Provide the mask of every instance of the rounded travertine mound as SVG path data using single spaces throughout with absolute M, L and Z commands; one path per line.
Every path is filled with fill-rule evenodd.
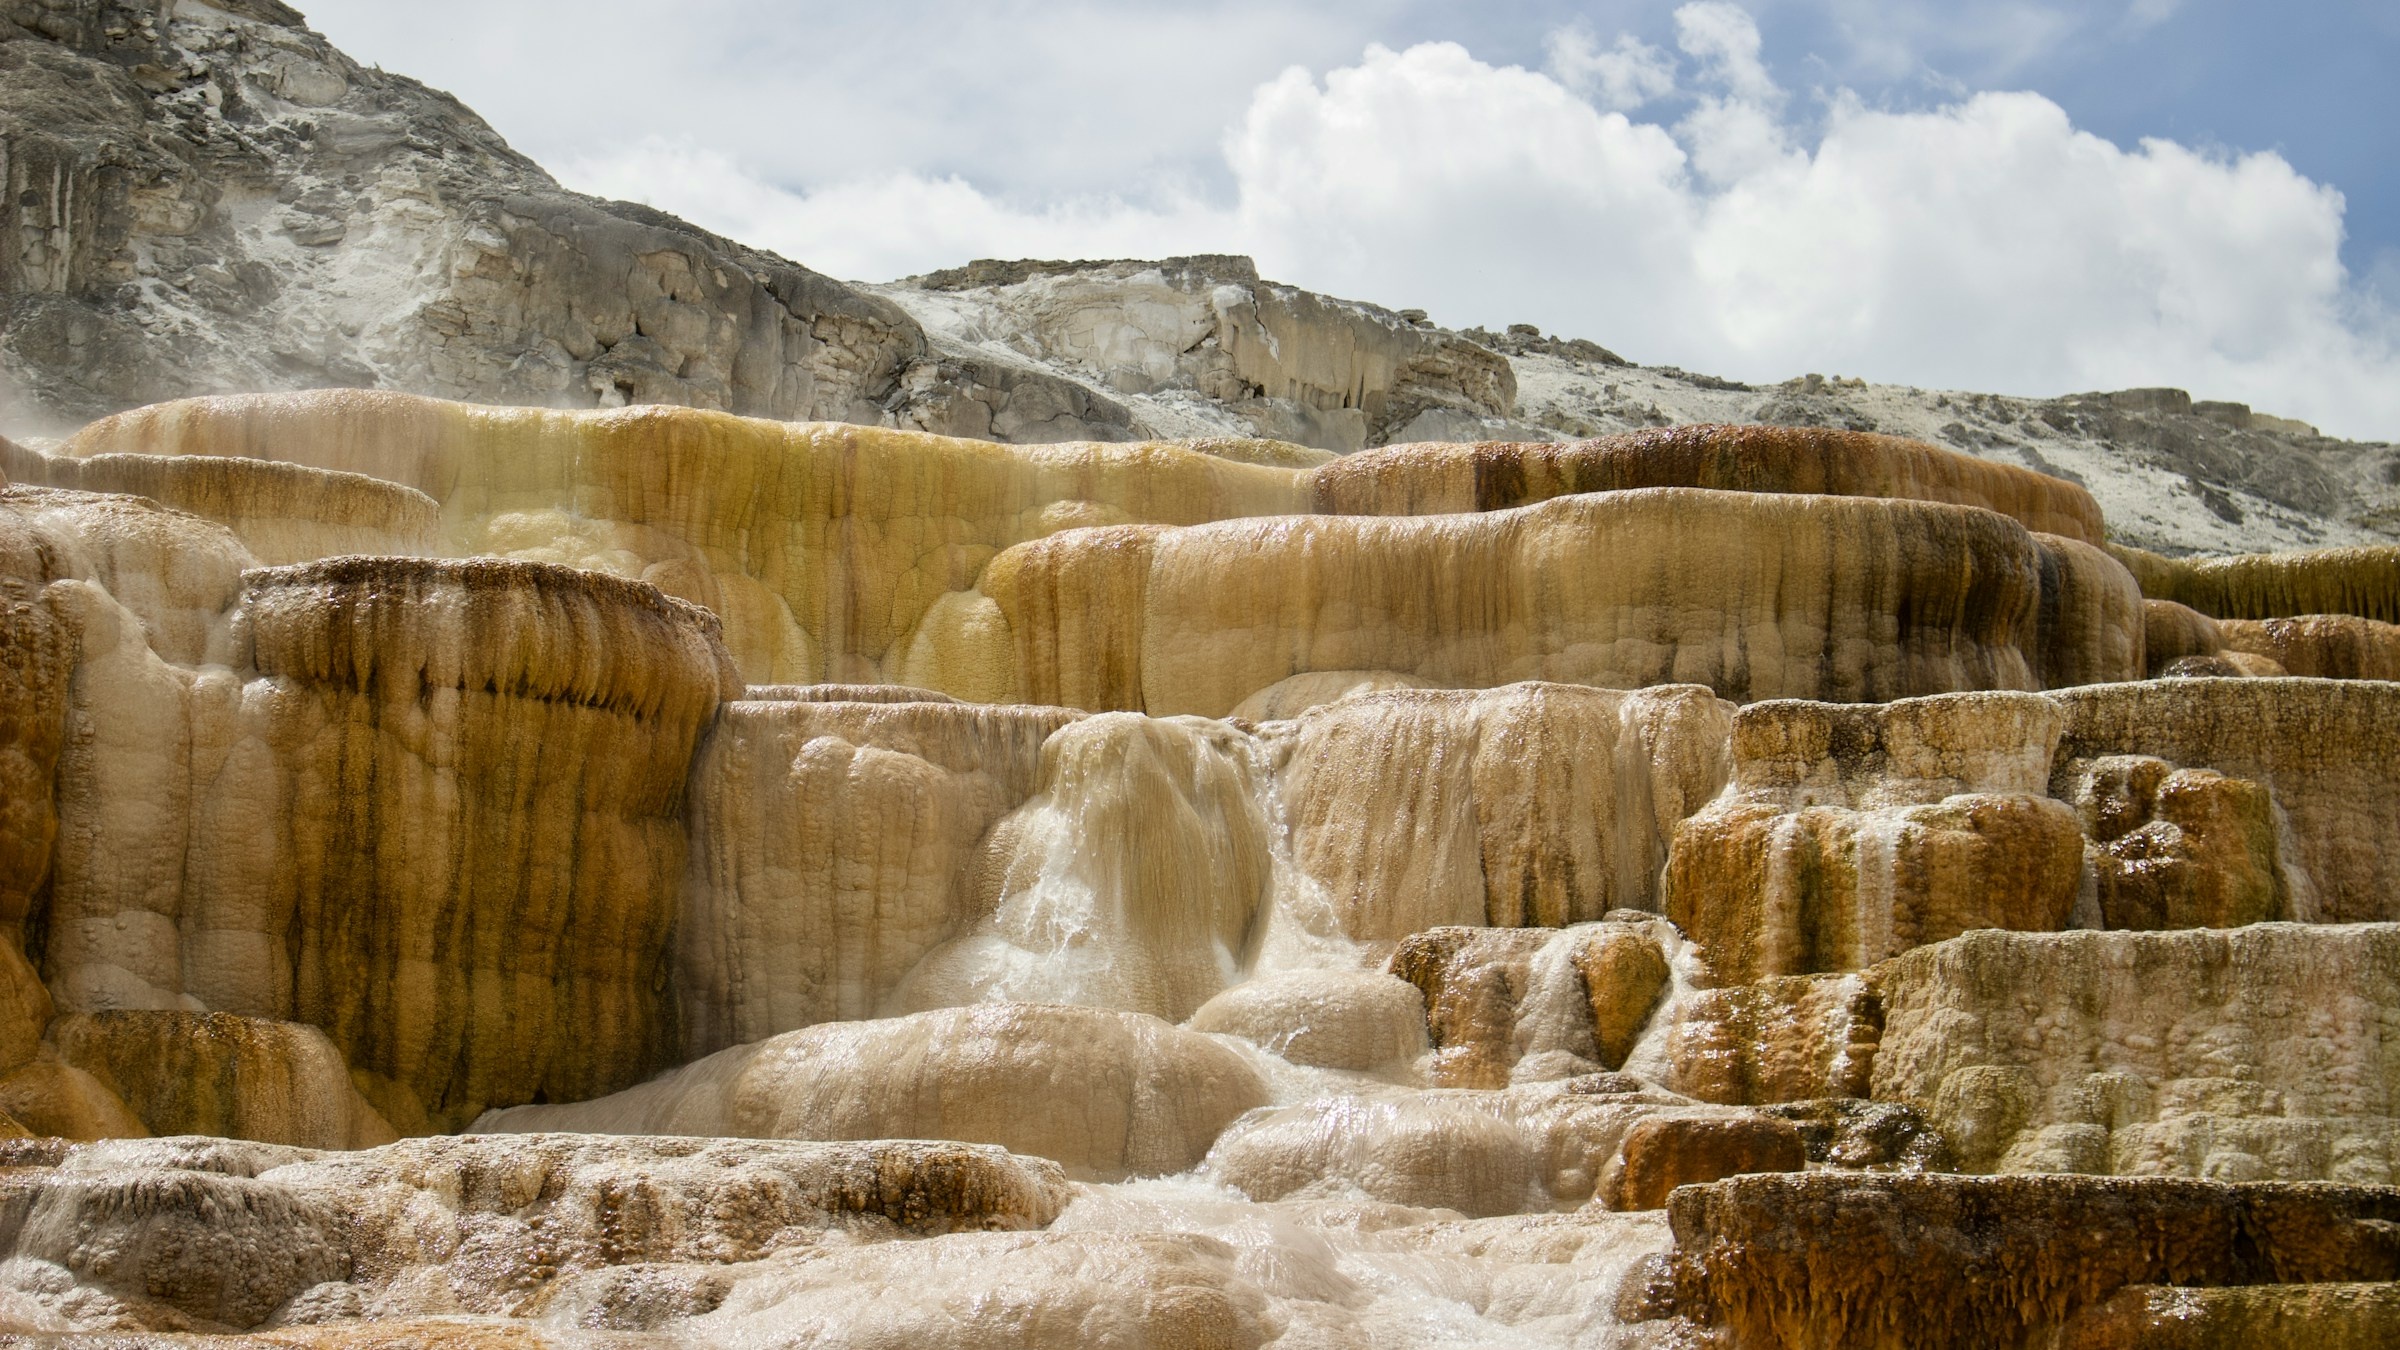
M 17 487 L 0 491 L 0 511 L 21 521 L 39 541 L 53 576 L 90 581 L 137 620 L 136 645 L 146 645 L 164 660 L 188 665 L 226 660 L 225 619 L 240 597 L 243 572 L 257 561 L 224 526 L 141 498 L 66 490 Z
M 476 1129 L 508 1133 L 583 1130 L 607 1133 L 720 1135 L 802 1140 L 942 1139 L 991 1144 L 1058 1162 L 1079 1179 L 1110 1180 L 1177 1173 L 1192 1167 L 1231 1121 L 1267 1100 L 1266 1084 L 1243 1054 L 1210 1037 L 1139 1014 L 1052 1005 L 990 1004 L 874 1021 L 826 1023 L 713 1055 L 613 1097 L 569 1105 L 519 1107 L 485 1116 Z
M 220 1013 L 118 1010 L 65 1016 L 52 1023 L 47 1036 L 61 1062 L 88 1072 L 123 1099 L 153 1136 L 205 1135 L 312 1148 L 339 1149 L 370 1147 L 392 1141 L 392 1130 L 353 1088 L 339 1052 L 316 1027 Z
M 2113 545 L 2109 550 L 2134 573 L 2146 597 L 2175 601 L 2213 618 L 2258 620 L 2309 615 L 2348 614 L 2385 623 L 2400 623 L 2400 545 L 2337 548 L 2290 553 L 2179 559 Z
M 1221 993 L 1200 1008 L 1185 1025 L 1193 1031 L 1239 1036 L 1295 1064 L 1358 1071 L 1386 1068 L 1413 1058 L 1427 1050 L 1425 999 L 1415 986 L 1386 974 L 1360 971 L 1297 970 L 1263 975 Z
M 2085 489 L 2062 479 L 1952 451 L 1926 442 L 1868 432 L 1806 427 L 1686 425 L 1563 443 L 1407 444 L 1350 455 L 1312 474 L 1318 510 L 1335 514 L 1414 515 L 1505 509 L 1565 495 L 1657 487 L 1692 487 L 1744 492 L 1895 498 L 1981 507 L 2015 518 L 2028 529 L 2098 546 L 2105 537 L 2098 505 Z
M 1388 1099 L 1329 1097 L 1278 1110 L 1230 1133 L 1207 1157 L 1206 1175 L 1258 1201 L 1359 1196 L 1387 1203 L 1454 1211 L 1474 1217 L 1533 1212 L 1549 1209 L 1544 1141 L 1537 1131 L 1507 1117 L 1483 1093 L 1436 1091 Z
M 128 454 L 103 454 L 82 458 L 44 455 L 0 441 L 0 460 L 16 482 L 92 492 L 137 495 L 227 526 L 257 559 L 274 566 L 342 555 L 418 555 L 436 551 L 439 505 L 422 491 L 367 475 L 236 456 Z
M 782 1263 L 713 1313 L 677 1328 L 709 1344 L 835 1345 L 883 1350 L 1010 1350 L 1068 1346 L 1089 1350 L 1255 1350 L 1278 1338 L 1283 1322 L 1249 1271 L 1248 1253 L 1215 1237 L 1176 1232 L 958 1234 L 922 1241 L 825 1248 Z
M 275 755 L 232 757 L 216 782 L 209 813 L 247 841 L 241 852 L 214 855 L 219 881 L 182 919 L 187 992 L 208 1006 L 290 1017 L 324 1027 L 377 1107 L 404 1132 L 462 1124 L 491 1104 L 583 1098 L 630 1084 L 660 1066 L 672 1028 L 663 1013 L 665 946 L 683 876 L 685 783 L 695 744 L 730 682 L 711 617 L 639 583 L 532 563 L 349 558 L 249 573 L 237 637 L 261 676 L 244 708 Z
M 944 600 L 912 641 L 904 677 L 971 696 L 1222 717 L 1257 692 L 1308 671 L 1384 670 L 1449 688 L 1481 688 L 1532 679 L 1620 688 L 1698 682 L 1735 701 L 1794 696 L 1868 701 L 1966 689 L 2037 687 L 2044 669 L 2137 674 L 2141 615 L 2130 594 L 2080 586 L 2060 591 L 2060 621 L 2044 636 L 2045 550 L 2014 521 L 1987 511 L 1931 503 L 1818 496 L 1775 496 L 1670 488 L 1567 497 L 1509 511 L 1426 517 L 1291 516 L 1178 528 L 1143 527 L 1067 532 L 1000 555 L 973 592 Z M 2103 602 L 2122 609 L 2121 634 L 2075 609 Z M 2061 650 L 2081 632 L 2110 631 L 2104 650 Z M 969 672 L 974 688 L 943 682 Z

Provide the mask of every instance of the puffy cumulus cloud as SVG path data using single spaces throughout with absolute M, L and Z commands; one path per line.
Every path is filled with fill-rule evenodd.
M 1382 49 L 1319 76 L 1296 67 L 1258 86 L 1222 144 L 1232 195 L 1022 202 L 991 196 L 960 180 L 885 175 L 798 194 L 762 185 L 724 161 L 652 141 L 615 160 L 569 166 L 577 185 L 647 199 L 844 276 L 890 277 L 983 256 L 1150 256 L 1193 251 L 1248 251 L 1268 275 L 1323 291 L 1427 308 L 1449 324 L 1525 322 L 1600 340 L 1639 358 L 1764 380 L 1813 368 L 1923 385 L 2040 394 L 2165 382 L 2314 421 L 2343 435 L 2400 437 L 2400 354 L 2385 288 L 2355 281 L 2342 268 L 2343 198 L 2271 153 L 2220 156 L 2153 139 L 2128 149 L 2076 129 L 2061 107 L 2034 93 L 1983 93 L 1932 110 L 1890 111 L 1837 92 L 1798 112 L 1760 65 L 1756 26 L 1734 5 L 1700 2 L 1680 11 L 1674 88 L 1604 73 L 1604 55 L 1659 70 L 1673 58 L 1589 39 L 1553 43 L 1549 73 L 1485 63 L 1453 43 Z M 1633 120 L 1617 107 L 1636 95 L 1684 107 L 1673 124 Z
M 1588 97 L 1606 109 L 1629 112 L 1674 92 L 1677 82 L 1676 66 L 1664 51 L 1629 34 L 1620 34 L 1612 46 L 1603 47 L 1588 25 L 1576 23 L 1552 32 L 1545 38 L 1546 69 L 1563 84 Z

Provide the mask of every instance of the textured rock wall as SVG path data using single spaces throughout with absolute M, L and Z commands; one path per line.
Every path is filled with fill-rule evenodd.
M 1732 709 L 1701 688 L 1672 687 L 1629 694 L 1564 685 L 1525 684 L 1478 692 L 1396 691 L 1348 697 L 1267 729 L 1299 866 L 1325 888 L 1352 938 L 1393 940 L 1444 924 L 1554 927 L 1594 920 L 1614 908 L 1656 909 L 1656 880 L 1675 824 L 1716 794 L 1727 771 L 1724 751 Z
M 439 506 L 420 492 L 374 477 L 236 457 L 104 454 L 82 459 L 45 455 L 0 440 L 0 466 L 13 482 L 102 493 L 139 495 L 227 526 L 256 560 L 275 566 L 345 554 L 418 555 L 436 551 Z
M 2262 923 L 2237 929 L 2152 933 L 1974 934 L 1903 956 L 1874 974 L 1885 1018 L 1871 1086 L 1875 1097 L 1915 1104 L 1941 1125 L 1968 1171 L 2052 1171 L 2390 1183 L 2400 1162 L 2394 1100 L 2400 1081 L 2400 933 L 2388 925 L 2341 927 Z
M 2400 622 L 2400 546 L 2366 546 L 2298 552 L 2179 559 L 2118 546 L 2110 551 L 2134 573 L 2147 597 L 2178 602 L 2215 618 L 2257 620 L 2308 615 L 2349 614 L 2386 623 Z
M 1083 532 L 1059 536 L 995 561 L 978 596 L 939 612 L 938 641 L 951 651 L 985 650 L 979 670 L 1017 661 L 1016 698 L 1221 716 L 1257 692 L 1304 671 L 1394 671 L 1438 684 L 1483 687 L 1531 678 L 1628 688 L 1668 682 L 1702 683 L 1737 701 L 1786 696 L 1875 699 L 1970 688 L 2034 688 L 2041 663 L 2042 550 L 2013 522 L 1987 512 L 1923 503 L 1657 489 L 1557 499 L 1517 510 L 1464 516 L 1377 518 L 1308 516 L 1167 530 Z M 2138 633 L 2117 643 L 2138 671 Z M 2138 631 L 2140 613 L 2128 604 L 2125 623 Z
M 1656 487 L 1690 487 L 1743 492 L 1878 497 L 1978 507 L 2010 516 L 2028 529 L 2098 546 L 2105 538 L 2098 506 L 2085 489 L 2055 477 L 1894 436 L 1825 428 L 1692 425 L 1558 443 L 1411 444 L 1350 456 L 1315 471 L 1317 509 L 1338 514 L 1418 515 L 1505 509 L 1565 495 Z
M 1302 509 L 1307 493 L 1295 472 L 1161 444 L 1012 448 L 859 427 L 777 424 L 660 407 L 593 414 L 486 408 L 385 394 L 337 393 L 192 401 L 139 410 L 92 424 L 69 444 L 70 453 L 214 454 L 303 461 L 315 467 L 375 474 L 424 491 L 441 503 L 445 550 L 552 562 L 637 578 L 719 613 L 744 675 L 756 681 L 885 680 L 894 650 L 942 596 L 965 589 L 1001 549 L 1069 527 L 1145 520 L 1178 524 Z
M 1668 916 L 1700 943 L 1715 977 L 1731 985 L 1773 976 L 1856 969 L 1974 928 L 2058 929 L 2075 905 L 2083 861 L 2083 834 L 2074 811 L 2047 796 L 2051 759 L 2066 717 L 2041 695 L 1989 693 L 1856 706 L 1777 701 L 1750 705 L 1733 721 L 1733 782 L 1727 793 L 1676 827 L 1666 878 Z
M 2293 917 L 2339 923 L 2400 918 L 2392 898 L 2400 889 L 2389 841 L 2400 834 L 2400 799 L 2394 792 L 2393 728 L 2400 725 L 2400 686 L 2376 682 L 2286 679 L 2189 679 L 2102 686 L 2053 694 L 2070 718 L 2059 749 L 2062 769 L 2078 758 L 2125 754 L 2147 756 L 2262 784 L 2273 794 L 2282 857 L 2297 874 L 2291 901 Z
M 1077 714 L 1053 709 L 976 707 L 944 702 L 867 703 L 753 699 L 726 704 L 693 765 L 689 828 L 693 851 L 678 924 L 677 977 L 688 1058 L 824 1021 L 877 1016 L 919 959 L 990 911 L 974 883 L 980 845 L 993 826 L 1037 792 L 1046 740 Z

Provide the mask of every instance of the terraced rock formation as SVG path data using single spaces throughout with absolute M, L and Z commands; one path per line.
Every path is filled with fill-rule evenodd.
M 1955 448 L 2024 410 L 1983 400 L 1939 443 L 1824 412 L 1899 401 L 1840 381 L 1767 392 L 1672 376 L 1723 410 L 1571 426 L 1553 366 L 1659 383 L 1600 349 L 1522 333 L 1466 335 L 1271 285 L 1235 261 L 977 265 L 867 293 L 632 209 L 564 195 L 453 103 L 338 57 L 272 0 L 0 0 L 0 140 L 12 178 L 2 359 L 43 409 L 91 419 L 39 444 L 0 443 L 0 1339 L 44 1346 L 1150 1347 L 2384 1346 L 2400 1315 L 2400 548 L 2373 542 L 2372 451 L 2163 396 L 2051 404 L 2025 439 Z M 2162 510 L 2125 529 L 2126 484 L 2225 447 L 2314 446 L 2308 500 L 2211 558 L 2132 547 L 2210 541 Z M 2053 448 L 2196 418 L 2228 432 L 2077 483 Z M 2308 529 L 2343 549 L 2259 553 Z

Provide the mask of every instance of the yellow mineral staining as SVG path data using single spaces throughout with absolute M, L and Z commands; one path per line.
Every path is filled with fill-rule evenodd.
M 2066 690 L 2049 696 L 2069 714 L 2059 751 L 2062 768 L 2072 760 L 2122 754 L 2151 756 L 2182 767 L 2207 769 L 2262 785 L 2271 793 L 2287 834 L 2280 835 L 2283 861 L 2299 874 L 2291 902 L 2291 917 L 2336 923 L 2400 919 L 2400 854 L 2388 842 L 2400 835 L 2400 685 L 2368 681 L 2281 679 L 2181 679 Z
M 1859 969 L 1919 945 L 1985 926 L 2051 931 L 2064 925 L 2076 900 L 2084 842 L 2074 811 L 2047 796 L 2050 762 L 2066 717 L 2043 696 L 1994 693 L 1945 696 L 1871 707 L 1773 701 L 1744 708 L 1733 726 L 1734 781 L 1727 794 L 1676 828 L 1666 882 L 1668 915 L 1699 943 L 1718 980 L 1738 985 L 1761 977 Z
M 324 1034 L 312 1026 L 218 1013 L 113 1011 L 64 1016 L 48 1032 L 61 1063 L 86 1071 L 125 1102 L 152 1135 L 209 1135 L 315 1148 L 342 1149 L 372 1147 L 393 1141 L 393 1131 L 354 1089 L 341 1056 Z
M 2226 620 L 2217 624 L 2227 651 L 2264 657 L 2292 676 L 2400 681 L 2400 625 L 2347 615 L 2325 614 L 2260 620 Z
M 1733 700 L 1797 696 L 1876 699 L 1971 688 L 2036 688 L 2042 667 L 2110 670 L 2106 651 L 2043 651 L 2043 550 L 2012 520 L 1972 508 L 1857 498 L 1743 495 L 1685 488 L 1564 497 L 1511 511 L 1430 517 L 1289 517 L 1198 526 L 1066 533 L 999 557 L 978 592 L 952 604 L 948 658 L 978 672 L 1015 664 L 1017 697 L 1080 706 L 1222 716 L 1281 680 L 1312 671 L 1391 671 L 1442 687 L 1486 687 L 1530 678 L 1622 688 L 1698 682 Z M 910 682 L 938 681 L 940 670 L 912 657 Z M 2121 658 L 2136 656 L 2139 637 L 2110 638 Z M 2062 635 L 2105 627 L 2078 621 L 2059 625 Z
M 91 424 L 68 443 L 67 454 L 232 455 L 376 476 L 413 488 L 438 501 L 444 549 L 572 562 L 650 581 L 719 612 L 742 671 L 752 680 L 884 679 L 894 646 L 942 595 L 964 589 L 1001 549 L 1069 527 L 1145 520 L 1175 524 L 1308 509 L 1302 473 L 1167 444 L 1006 446 L 840 424 L 783 424 L 659 405 L 598 412 L 485 407 L 361 390 L 189 400 L 139 409 Z
M 2098 506 L 2085 489 L 2057 478 L 1895 436 L 1820 428 L 1700 425 L 1648 430 L 1567 443 L 1411 444 L 1351 455 L 1315 471 L 1316 509 L 1337 514 L 1422 515 L 1505 509 L 1559 496 L 1658 487 L 1689 487 L 1741 492 L 1893 498 L 1979 507 L 2013 517 L 2027 528 L 2097 546 L 2105 539 Z
M 986 833 L 1038 791 L 1047 739 L 1079 714 L 1042 708 L 754 698 L 727 704 L 692 769 L 690 817 L 694 854 L 678 925 L 678 982 L 688 1057 L 822 1022 L 877 1017 L 921 958 L 989 913 L 990 901 L 973 883 Z
M 2365 546 L 2292 553 L 2178 559 L 2113 545 L 2110 551 L 2134 573 L 2145 596 L 2176 602 L 2218 619 L 2262 620 L 2281 617 L 2346 614 L 2386 623 L 2400 623 L 2400 546 Z
M 226 525 L 258 561 L 273 564 L 302 562 L 342 554 L 416 555 L 435 551 L 439 506 L 422 492 L 374 477 L 238 456 L 162 455 L 110 453 L 83 458 L 43 455 L 0 439 L 0 466 L 15 483 L 138 496 Z

